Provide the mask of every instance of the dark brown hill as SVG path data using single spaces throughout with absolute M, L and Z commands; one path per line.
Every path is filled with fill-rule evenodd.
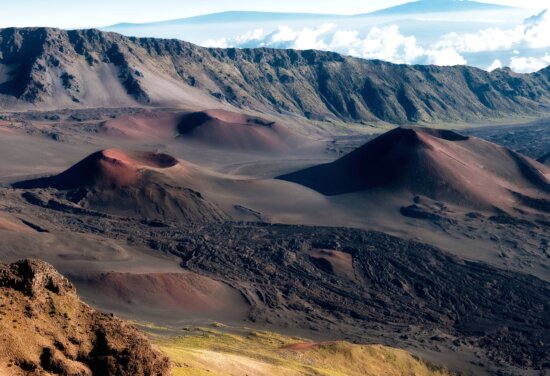
M 197 223 L 209 221 L 220 221 L 226 218 L 225 214 L 214 205 L 204 199 L 200 193 L 178 185 L 171 178 L 169 168 L 177 168 L 179 162 L 169 155 L 150 152 L 127 152 L 116 149 L 107 149 L 93 154 L 58 175 L 20 182 L 13 185 L 14 188 L 30 190 L 41 188 L 53 188 L 52 197 L 43 191 L 36 195 L 27 193 L 26 197 L 36 204 L 50 206 L 59 199 L 75 204 L 79 207 L 116 215 L 132 216 L 189 223 Z
M 279 179 L 295 182 L 309 187 L 326 195 L 335 195 L 375 189 L 385 190 L 399 194 L 404 192 L 471 207 L 496 208 L 506 209 L 518 205 L 518 201 L 527 201 L 527 197 L 548 201 L 550 197 L 550 170 L 545 166 L 519 154 L 491 143 L 472 137 L 466 137 L 454 132 L 421 128 L 397 128 L 380 136 L 332 163 L 316 166 L 282 176 Z

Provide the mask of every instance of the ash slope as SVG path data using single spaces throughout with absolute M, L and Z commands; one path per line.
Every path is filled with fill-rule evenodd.
M 276 122 L 253 116 L 221 109 L 209 109 L 204 111 L 188 112 L 169 112 L 157 111 L 128 115 L 104 121 L 100 126 L 99 132 L 112 139 L 140 141 L 167 141 L 177 138 L 198 143 L 211 148 L 248 152 L 275 153 L 287 152 L 293 148 L 305 143 L 305 138 L 292 132 L 285 126 Z
M 45 207 L 61 207 L 78 212 L 88 209 L 116 215 L 136 215 L 144 218 L 191 223 L 217 222 L 227 219 L 226 215 L 213 204 L 204 199 L 200 193 L 179 185 L 171 179 L 170 168 L 182 168 L 176 159 L 168 155 L 150 152 L 126 152 L 115 149 L 108 149 L 92 154 L 59 175 L 20 182 L 13 185 L 14 188 L 29 190 L 41 188 L 50 188 L 51 196 L 46 192 L 25 192 L 24 197 L 31 203 Z
M 0 327 L 3 341 L 0 351 L 0 373 L 14 375 L 40 374 L 93 375 L 112 375 L 161 376 L 170 374 L 168 359 L 159 352 L 153 349 L 147 339 L 133 327 L 110 315 L 99 313 L 80 301 L 73 286 L 51 266 L 45 262 L 34 260 L 23 260 L 10 265 L 0 263 L 0 276 L 1 306 Z
M 507 69 L 500 69 L 489 73 L 479 69 L 462 66 L 448 67 L 400 65 L 341 56 L 331 52 L 263 49 L 205 49 L 183 41 L 145 38 L 131 38 L 95 30 L 66 31 L 46 28 L 0 29 L 0 102 L 4 107 L 28 108 L 32 105 L 44 108 L 109 106 L 146 104 L 159 106 L 176 105 L 197 108 L 218 107 L 221 101 L 237 107 L 272 113 L 293 114 L 319 120 L 339 120 L 348 122 L 383 121 L 394 123 L 456 121 L 468 121 L 548 111 L 550 100 L 549 68 L 530 74 L 516 74 Z
M 197 141 L 209 146 L 244 151 L 281 152 L 289 151 L 292 146 L 297 146 L 302 140 L 282 126 L 274 122 L 241 114 L 218 109 L 196 112 L 184 115 L 178 125 L 178 134 L 182 137 Z
M 417 128 L 397 128 L 369 142 L 345 156 L 332 163 L 312 167 L 278 177 L 281 179 L 302 184 L 326 195 L 334 195 L 372 190 L 383 190 L 399 194 L 408 193 L 427 197 L 472 208 L 509 210 L 520 205 L 535 210 L 548 211 L 550 196 L 550 170 L 545 166 L 522 155 L 488 142 L 472 137 L 463 136 L 455 132 Z

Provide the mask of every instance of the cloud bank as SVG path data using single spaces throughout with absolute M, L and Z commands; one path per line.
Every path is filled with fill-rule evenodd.
M 491 64 L 487 63 L 487 70 L 491 70 L 507 65 L 517 72 L 532 72 L 548 66 L 550 62 L 550 54 L 546 53 L 535 56 L 519 56 L 517 49 L 546 49 L 550 47 L 550 14 L 546 10 L 536 15 L 524 20 L 522 24 L 512 28 L 504 29 L 498 27 L 483 29 L 475 33 L 449 33 L 442 36 L 434 43 L 426 45 L 420 41 L 413 35 L 404 35 L 397 24 L 380 27 L 372 27 L 366 32 L 351 30 L 329 23 L 312 28 L 293 29 L 287 26 L 281 26 L 270 32 L 266 32 L 262 29 L 256 29 L 236 37 L 204 41 L 203 45 L 209 47 L 237 47 L 242 48 L 263 47 L 301 49 L 315 49 L 332 51 L 347 55 L 369 59 L 378 59 L 396 63 L 448 65 L 461 65 L 469 63 L 464 55 L 500 51 L 508 51 L 510 56 L 508 62 L 495 59 Z

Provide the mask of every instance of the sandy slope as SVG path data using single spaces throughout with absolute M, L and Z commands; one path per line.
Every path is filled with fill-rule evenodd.
M 181 112 L 162 112 L 156 111 L 139 113 L 125 116 L 103 122 L 99 128 L 100 134 L 112 139 L 148 142 L 155 141 L 161 141 L 168 142 L 175 138 L 213 148 L 233 150 L 240 152 L 254 152 L 258 153 L 287 152 L 291 148 L 307 142 L 304 137 L 292 132 L 286 127 L 273 121 L 243 113 L 233 112 L 221 109 L 210 109 L 203 111 L 185 113 Z
M 527 197 L 534 199 L 546 200 L 550 199 L 550 169 L 528 158 L 498 146 L 476 138 L 462 136 L 454 132 L 415 128 L 398 128 L 379 137 L 347 155 L 332 163 L 318 166 L 278 177 L 281 179 L 296 182 L 330 196 L 374 189 L 393 191 L 425 196 L 431 199 L 475 208 L 511 210 L 515 206 L 528 207 L 537 205 L 529 205 Z
M 170 185 L 169 172 L 165 174 L 164 170 L 169 170 L 178 165 L 178 161 L 169 155 L 160 153 L 131 151 L 127 152 L 116 149 L 107 149 L 93 154 L 58 175 L 21 182 L 13 184 L 13 188 L 24 189 L 53 188 L 63 194 L 63 198 L 69 203 L 57 203 L 57 205 L 69 205 L 75 204 L 79 207 L 120 215 L 137 215 L 147 218 L 188 222 L 219 221 L 227 217 L 214 205 L 204 200 L 200 193 L 181 186 Z M 38 205 L 51 206 L 53 201 L 44 193 L 41 197 L 29 192 L 24 198 Z
M 542 171 L 543 167 L 497 146 L 472 138 L 461 140 L 447 140 L 449 132 L 437 137 L 424 131 L 409 134 L 399 131 L 401 143 L 383 142 L 388 147 L 382 164 L 376 155 L 369 157 L 364 147 L 339 161 L 322 167 L 345 165 L 355 167 L 355 171 L 337 168 L 329 177 L 330 184 L 362 185 L 364 181 L 356 177 L 374 176 L 381 171 L 392 172 L 378 175 L 392 180 L 384 186 L 338 195 L 327 196 L 303 186 L 269 177 L 334 159 L 334 155 L 317 148 L 297 148 L 277 156 L 260 152 L 249 153 L 210 147 L 185 140 L 169 140 L 144 146 L 147 140 L 121 140 L 102 136 L 92 139 L 97 148 L 115 145 L 124 150 L 159 150 L 178 157 L 178 164 L 168 168 L 144 168 L 143 183 L 131 189 L 94 191 L 69 197 L 63 192 L 60 196 L 47 190 L 33 193 L 39 196 L 38 204 L 45 206 L 50 199 L 62 200 L 63 204 L 101 211 L 118 215 L 172 219 L 184 222 L 196 217 L 197 212 L 182 214 L 176 202 L 200 203 L 195 196 L 168 187 L 180 187 L 201 193 L 204 199 L 216 206 L 233 219 L 301 224 L 337 226 L 344 224 L 355 227 L 380 230 L 399 236 L 430 242 L 461 256 L 513 269 L 532 272 L 544 279 L 550 278 L 541 252 L 545 253 L 545 229 L 531 220 L 545 220 L 534 207 L 545 201 L 526 200 L 526 197 L 544 198 L 539 179 L 519 167 L 534 166 Z M 34 174 L 59 171 L 82 158 L 73 144 L 43 140 L 49 151 L 45 153 L 38 145 L 40 138 L 21 135 L 16 127 L 16 133 L 6 138 L 6 157 L 12 167 L 7 171 L 8 175 L 27 170 Z M 495 217 L 495 206 L 531 222 L 512 222 L 508 219 Z M 148 129 L 156 124 L 151 119 L 164 119 L 163 115 L 146 113 L 143 117 Z M 17 141 L 29 146 L 27 154 L 20 154 L 10 144 Z M 70 134 L 74 144 L 82 143 L 85 133 Z M 143 195 L 145 186 L 152 187 L 153 200 Z M 396 138 L 396 131 L 384 136 L 386 140 Z M 161 195 L 160 186 L 168 193 L 168 201 Z M 414 167 L 399 163 L 399 158 L 403 158 Z M 175 209 L 162 212 L 157 209 L 161 206 Z M 509 189 L 527 196 L 523 197 L 511 193 Z M 411 206 L 404 216 L 400 211 Z M 502 219 L 509 222 L 503 228 Z M 134 125 L 123 120 L 120 124 Z M 471 164 L 466 170 L 463 163 Z
M 237 290 L 219 281 L 191 272 L 174 272 L 139 273 L 131 272 L 106 272 L 83 277 L 76 274 L 70 274 L 71 278 L 77 286 L 81 295 L 88 298 L 97 306 L 110 311 L 119 312 L 125 316 L 143 319 L 152 318 L 158 320 L 180 316 L 190 319 L 200 319 L 223 320 L 229 322 L 237 322 L 246 318 L 249 306 Z M 97 289 L 101 290 L 101 296 L 96 293 Z M 138 315 L 131 313 L 138 311 Z

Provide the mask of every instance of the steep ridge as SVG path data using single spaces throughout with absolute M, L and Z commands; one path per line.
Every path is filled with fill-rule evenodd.
M 400 193 L 404 192 L 471 207 L 494 208 L 506 209 L 518 205 L 518 201 L 527 201 L 527 197 L 548 201 L 550 197 L 550 169 L 535 161 L 499 146 L 473 137 L 467 137 L 451 131 L 401 127 L 388 132 L 332 163 L 316 166 L 278 177 L 278 178 L 302 184 L 326 195 L 335 195 L 375 189 Z
M 23 194 L 29 202 L 48 207 L 64 207 L 71 209 L 70 203 L 79 207 L 117 215 L 126 215 L 190 223 L 210 221 L 220 221 L 226 218 L 225 214 L 214 205 L 205 200 L 200 193 L 177 185 L 170 177 L 168 170 L 177 166 L 179 161 L 169 155 L 150 152 L 126 152 L 115 149 L 107 149 L 93 154 L 58 175 L 15 183 L 14 188 L 23 189 L 54 188 L 53 196 L 45 192 Z
M 75 375 L 114 375 L 161 376 L 170 374 L 168 359 L 152 347 L 147 339 L 136 329 L 113 316 L 98 312 L 80 301 L 73 286 L 50 265 L 42 261 L 26 259 L 10 265 L 0 263 L 0 328 L 3 343 L 0 349 L 0 374 L 13 375 L 46 374 Z
M 42 28 L 0 29 L 0 103 L 7 108 L 28 108 L 32 105 L 46 108 L 133 105 L 145 104 L 156 106 L 176 105 L 198 108 L 214 108 L 222 102 L 241 108 L 249 108 L 265 112 L 291 114 L 319 120 L 337 120 L 349 122 L 382 121 L 396 123 L 476 120 L 537 112 L 547 112 L 550 104 L 550 69 L 546 68 L 532 74 L 517 74 L 507 69 L 498 69 L 492 72 L 464 66 L 445 67 L 400 65 L 341 56 L 331 52 L 263 49 L 206 49 L 182 41 L 145 38 L 131 38 L 95 30 L 63 30 Z

